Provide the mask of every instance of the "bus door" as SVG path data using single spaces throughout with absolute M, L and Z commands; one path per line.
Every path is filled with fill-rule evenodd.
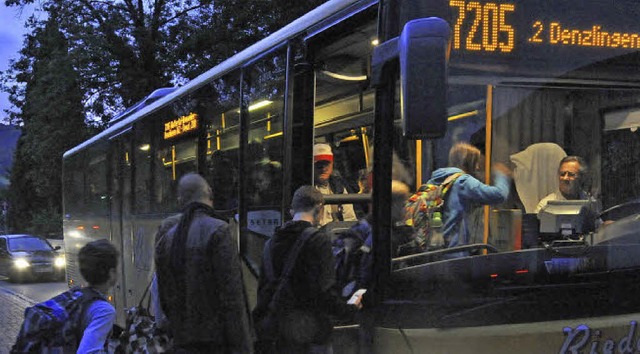
M 111 241 L 120 253 L 120 258 L 117 283 L 113 290 L 113 300 L 117 313 L 117 321 L 120 325 L 125 323 L 125 309 L 133 305 L 127 301 L 128 297 L 127 291 L 129 287 L 127 283 L 127 276 L 130 272 L 132 253 L 131 237 L 132 233 L 130 218 L 131 214 L 131 171 L 130 132 L 128 131 L 113 138 L 110 145 L 109 160 L 111 173 L 110 182 L 111 189 L 110 220 L 112 235 Z

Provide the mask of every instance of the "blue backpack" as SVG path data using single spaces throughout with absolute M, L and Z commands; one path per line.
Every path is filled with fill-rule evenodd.
M 24 320 L 17 338 L 16 342 L 11 349 L 11 353 L 64 353 L 76 351 L 82 336 L 80 325 L 85 308 L 95 300 L 106 300 L 102 295 L 90 288 L 80 288 L 76 287 L 58 295 L 51 299 L 25 309 Z

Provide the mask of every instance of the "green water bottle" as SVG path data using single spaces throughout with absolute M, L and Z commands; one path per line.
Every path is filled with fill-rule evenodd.
M 431 221 L 431 225 L 429 225 L 433 228 L 441 228 L 443 225 L 441 214 L 440 212 L 434 212 L 432 215 Z

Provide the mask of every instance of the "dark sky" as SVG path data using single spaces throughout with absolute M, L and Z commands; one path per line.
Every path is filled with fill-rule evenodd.
M 4 5 L 4 1 L 0 1 L 0 71 L 5 71 L 8 67 L 10 59 L 17 59 L 19 51 L 22 45 L 23 39 L 23 35 L 25 31 L 24 24 L 31 12 L 31 8 L 26 8 L 23 12 L 19 8 L 13 7 L 8 8 Z M 5 117 L 4 110 L 10 107 L 7 96 L 4 92 L 0 92 L 0 121 Z

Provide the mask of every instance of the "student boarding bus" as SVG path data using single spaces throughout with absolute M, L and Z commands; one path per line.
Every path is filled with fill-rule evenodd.
M 154 235 L 161 220 L 180 211 L 176 203 L 176 181 L 188 172 L 200 172 L 213 186 L 216 209 L 226 216 L 238 241 L 249 302 L 253 307 L 264 242 L 289 218 L 288 208 L 293 191 L 300 185 L 313 183 L 313 143 L 327 143 L 334 149 L 335 171 L 344 178 L 350 193 L 327 200 L 334 204 L 353 203 L 357 210 L 371 210 L 373 223 L 374 283 L 368 292 L 372 300 L 357 322 L 337 327 L 333 338 L 337 352 L 423 353 L 623 353 L 640 351 L 640 231 L 640 23 L 640 7 L 635 0 L 600 1 L 538 0 L 331 0 L 179 88 L 163 91 L 164 96 L 114 119 L 107 129 L 64 154 L 64 231 L 69 285 L 84 284 L 77 266 L 77 252 L 85 243 L 102 237 L 111 240 L 121 251 L 120 279 L 110 296 L 118 311 L 118 322 L 123 325 L 125 308 L 137 305 L 153 273 Z M 461 246 L 466 256 L 454 258 L 445 255 L 462 249 L 439 249 L 398 257 L 391 244 L 396 228 L 389 219 L 394 154 L 411 176 L 410 187 L 415 191 L 438 168 L 446 166 L 449 148 L 458 141 L 472 142 L 485 156 L 477 177 L 490 184 L 493 162 L 510 163 L 515 175 L 509 202 L 496 206 L 476 206 L 470 225 L 471 243 Z M 555 145 L 569 155 L 580 155 L 588 164 L 583 189 L 597 205 L 597 216 L 586 212 L 582 202 L 552 203 L 541 215 L 533 212 L 538 200 L 557 188 L 558 160 L 537 157 L 533 150 L 542 143 Z M 358 193 L 357 181 L 363 170 L 372 172 L 372 193 Z M 345 229 L 351 223 L 342 222 L 331 230 Z

